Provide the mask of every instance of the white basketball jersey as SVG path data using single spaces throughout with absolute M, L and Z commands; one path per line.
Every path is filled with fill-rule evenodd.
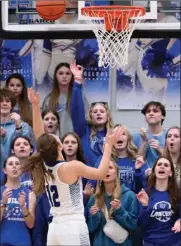
M 53 216 L 58 216 L 76 214 L 80 214 L 84 215 L 83 195 L 82 192 L 82 180 L 80 179 L 75 183 L 70 185 L 65 183 L 61 182 L 57 174 L 58 170 L 63 164 L 66 165 L 66 162 L 59 162 L 54 165 L 49 166 L 45 162 L 44 164 L 47 170 L 49 170 L 54 176 L 54 181 L 51 179 L 48 180 L 45 185 L 47 196 L 48 197 L 51 208 L 50 209 L 50 214 Z

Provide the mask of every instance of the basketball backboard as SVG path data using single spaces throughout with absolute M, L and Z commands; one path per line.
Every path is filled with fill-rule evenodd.
M 146 9 L 146 14 L 143 18 L 142 22 L 135 28 L 140 31 L 155 31 L 180 32 L 180 0 L 163 0 L 159 1 L 151 0 L 113 0 L 115 1 L 101 0 L 98 1 L 94 0 L 69 0 L 69 6 L 67 7 L 65 15 L 60 19 L 54 22 L 52 21 L 46 21 L 39 17 L 36 11 L 36 0 L 0 0 L 1 7 L 0 11 L 1 13 L 0 28 L 0 38 L 20 38 L 45 38 L 53 36 L 55 38 L 83 38 L 94 37 L 92 30 L 94 29 L 94 25 L 87 24 L 86 20 L 88 17 L 81 15 L 81 8 L 86 6 L 101 5 L 113 5 L 144 6 Z

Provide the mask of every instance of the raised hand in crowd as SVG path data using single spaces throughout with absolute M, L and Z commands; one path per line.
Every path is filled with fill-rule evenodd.
M 147 168 L 145 171 L 145 175 L 148 176 L 152 173 L 152 168 Z
M 110 202 L 112 208 L 117 209 L 119 209 L 121 207 L 121 203 L 120 200 L 116 199 L 114 199 L 114 200 Z
M 0 127 L 0 136 L 3 137 L 6 135 L 6 130 L 2 127 Z
M 74 76 L 74 80 L 75 79 L 77 83 L 82 84 L 83 84 L 83 76 L 84 68 L 82 66 L 78 65 L 76 65 L 76 61 L 74 60 L 70 65 L 70 67 L 71 71 Z
M 142 155 L 138 155 L 136 159 L 135 165 L 135 169 L 139 169 L 145 164 L 144 157 Z
M 136 196 L 139 202 L 144 206 L 148 206 L 149 199 L 148 195 L 143 188 L 137 195 L 136 193 Z
M 150 147 L 156 150 L 158 150 L 156 151 L 160 154 L 162 154 L 163 150 L 160 146 L 160 145 L 159 141 L 155 139 L 151 139 L 149 142 Z
M 145 128 L 141 128 L 140 131 L 140 135 L 142 139 L 142 140 L 144 143 L 148 143 L 148 138 L 146 134 L 146 129 Z
M 12 189 L 8 188 L 7 188 L 3 191 L 2 198 L 2 202 L 3 204 L 7 204 L 8 200 L 12 195 Z
M 94 194 L 95 188 L 89 183 L 88 182 L 85 186 L 84 191 L 83 189 L 83 193 L 86 198 L 87 199 L 88 199 Z
M 99 212 L 99 208 L 95 205 L 93 205 L 90 209 L 89 211 L 91 215 L 94 215 L 98 213 Z
M 19 203 L 22 209 L 23 208 L 25 207 L 26 199 L 26 193 L 25 192 L 21 192 L 19 195 L 18 200 Z
M 15 112 L 14 112 L 12 113 L 11 114 L 11 120 L 14 120 L 15 124 L 17 129 L 21 127 L 21 116 Z
M 33 88 L 28 88 L 28 95 L 29 101 L 30 101 L 32 105 L 33 117 L 33 129 L 36 140 L 37 139 L 44 133 L 44 125 L 41 114 L 40 105 L 40 94 L 34 91 Z
M 175 223 L 173 227 L 172 228 L 172 232 L 173 230 L 176 234 L 177 233 L 181 231 L 181 219 L 178 219 Z

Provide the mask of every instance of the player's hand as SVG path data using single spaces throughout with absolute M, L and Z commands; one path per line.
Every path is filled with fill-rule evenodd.
M 108 131 L 107 132 L 105 140 L 105 145 L 107 145 L 107 144 L 112 147 L 113 146 L 117 143 L 120 138 L 120 137 L 122 134 L 124 130 L 124 127 L 123 126 L 119 126 L 115 128 L 113 132 L 111 129 L 106 130 Z
M 82 66 L 78 65 L 76 65 L 76 61 L 74 60 L 70 65 L 70 67 L 71 71 L 74 76 L 75 81 L 80 84 L 83 84 L 83 76 L 84 68 Z

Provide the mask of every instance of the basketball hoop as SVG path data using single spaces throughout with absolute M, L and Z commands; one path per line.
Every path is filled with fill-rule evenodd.
M 133 32 L 135 29 L 138 23 L 140 23 L 142 19 L 140 17 L 145 15 L 146 11 L 144 7 L 128 6 L 120 6 L 114 5 L 116 6 L 95 6 L 85 7 L 81 9 L 81 14 L 90 18 L 85 19 L 87 23 L 93 25 L 94 28 L 93 31 L 94 32 L 98 42 L 99 52 L 99 66 L 109 67 L 121 67 L 125 66 L 128 62 L 128 56 L 129 42 Z

